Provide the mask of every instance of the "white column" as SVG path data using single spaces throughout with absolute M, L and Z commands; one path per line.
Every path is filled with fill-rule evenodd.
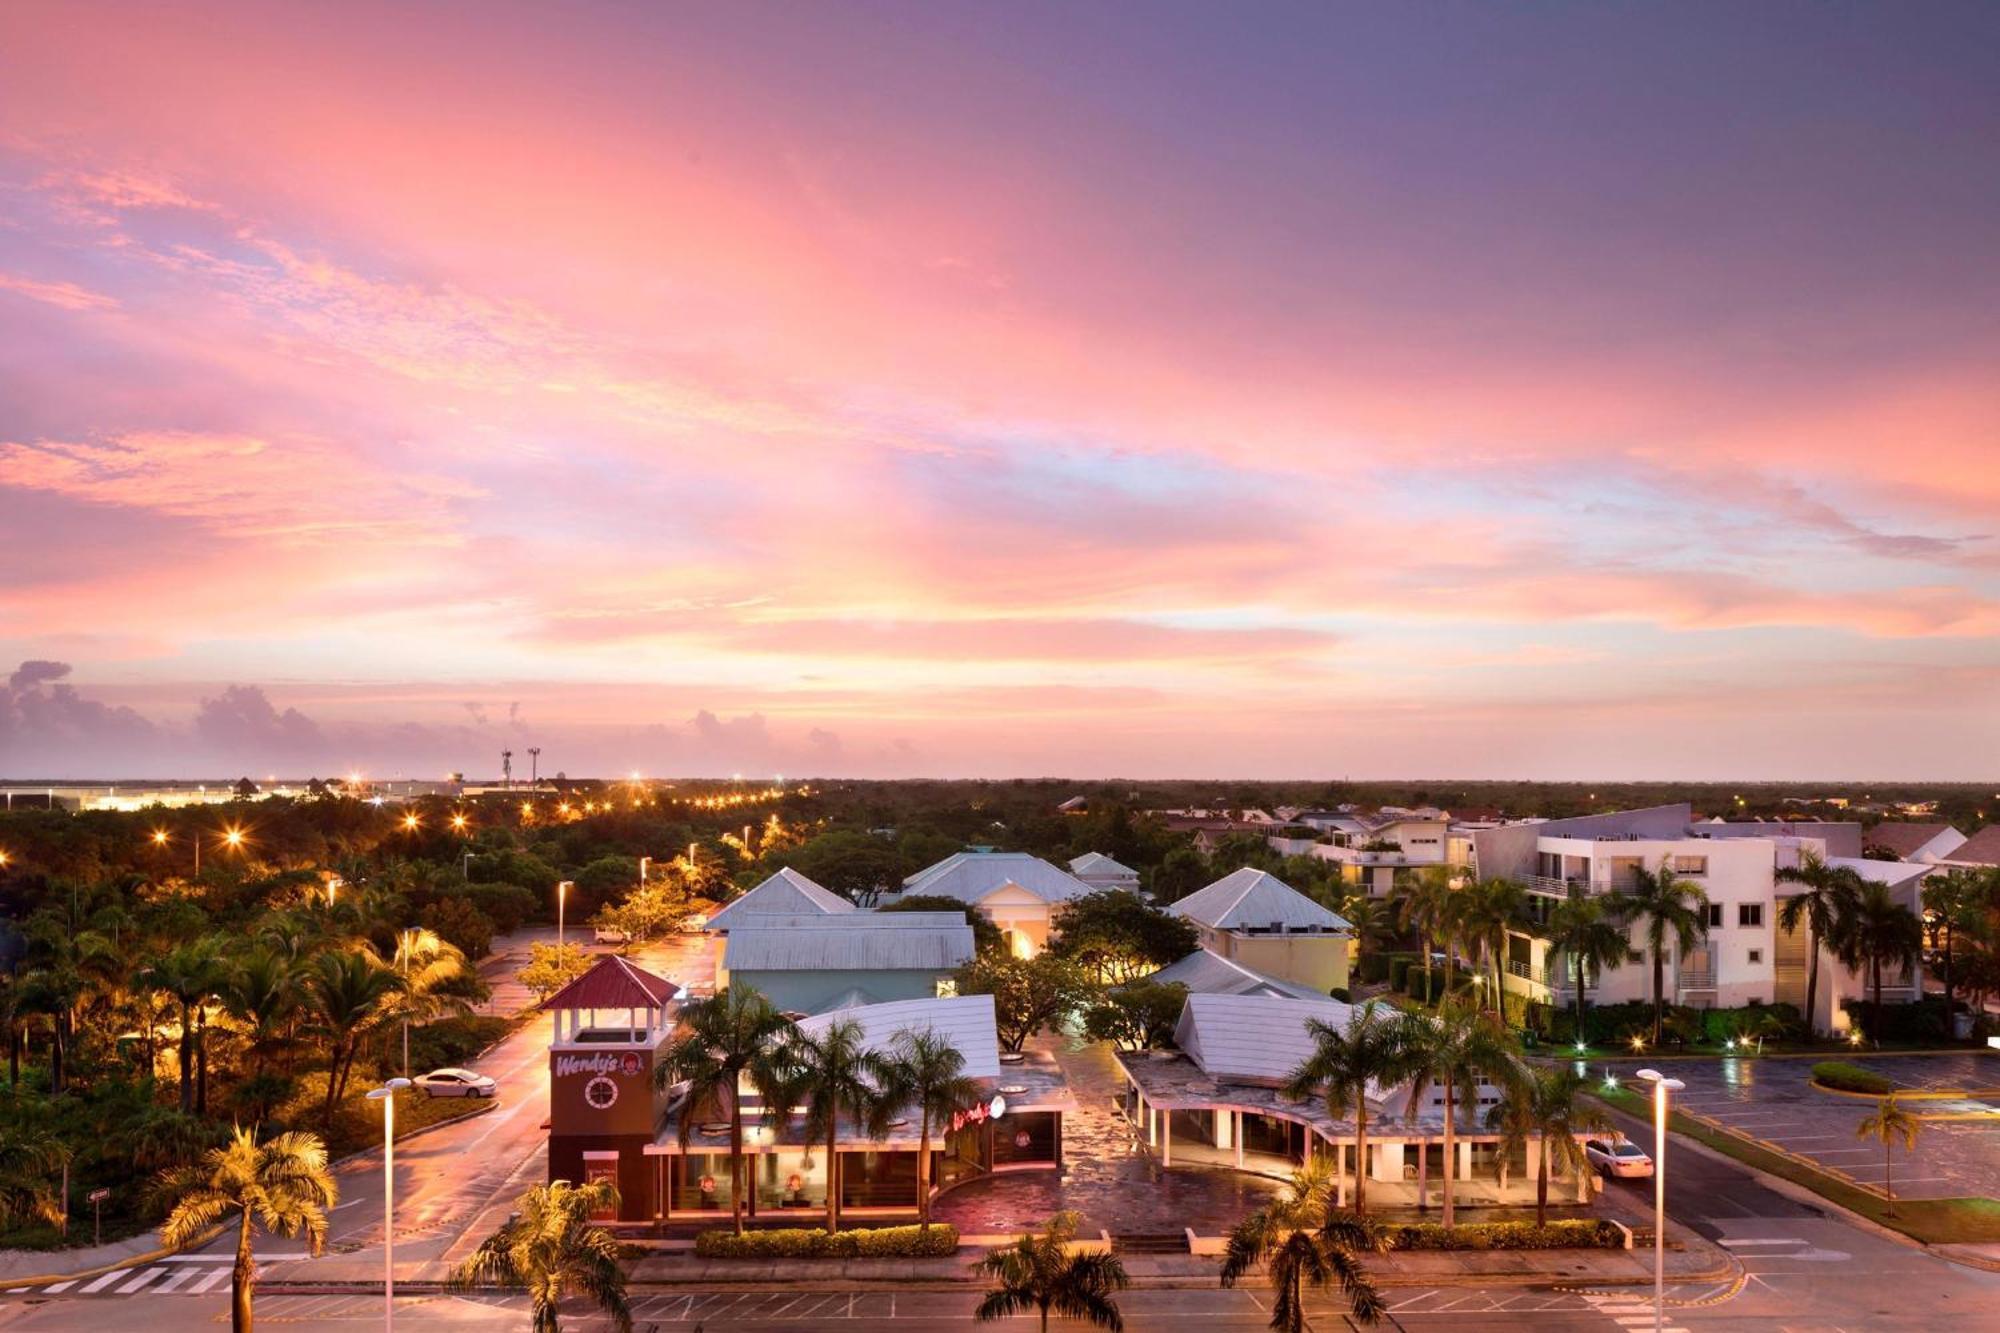
M 1161 1111 L 1160 1138 L 1161 1160 L 1163 1167 L 1171 1165 L 1171 1111 Z
M 1242 1169 L 1245 1163 L 1243 1133 L 1243 1113 L 1239 1110 L 1231 1113 L 1234 1125 L 1235 1164 L 1238 1169 Z

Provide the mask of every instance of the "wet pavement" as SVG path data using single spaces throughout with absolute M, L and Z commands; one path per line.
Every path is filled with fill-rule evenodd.
M 1064 1169 L 1008 1173 L 969 1183 L 937 1200 L 935 1216 L 972 1235 L 1036 1230 L 1054 1213 L 1068 1208 L 1081 1214 L 1083 1230 L 1127 1235 L 1177 1233 L 1188 1227 L 1204 1235 L 1219 1234 L 1268 1201 L 1280 1188 L 1279 1182 L 1225 1168 L 1176 1167 L 1167 1171 L 1143 1148 L 1117 1107 L 1122 1083 L 1107 1046 L 1043 1038 L 1035 1044 L 1055 1054 L 1080 1108 L 1065 1120 Z
M 1785 1149 L 1868 1185 L 1881 1186 L 1885 1172 L 1881 1142 L 1857 1138 L 1857 1127 L 1875 1108 L 1876 1102 L 1827 1093 L 1810 1085 L 1811 1058 L 1679 1060 L 1662 1066 L 1688 1086 L 1674 1098 L 1676 1106 Z M 2000 1099 L 1991 1091 L 2000 1085 L 2000 1059 L 1971 1052 L 1948 1055 L 1837 1054 L 1825 1056 L 1878 1073 L 1906 1091 L 1974 1090 L 1986 1094 L 1966 1099 L 1920 1098 L 1899 1103 L 1923 1122 L 1914 1150 L 1895 1147 L 1892 1180 L 1898 1197 L 2000 1197 Z M 1609 1063 L 1626 1079 L 1642 1061 L 1622 1060 Z M 1602 1074 L 1607 1062 L 1593 1061 L 1591 1073 Z

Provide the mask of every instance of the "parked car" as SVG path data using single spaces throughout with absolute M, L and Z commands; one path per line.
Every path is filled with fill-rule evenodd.
M 621 928 L 600 925 L 594 928 L 594 938 L 597 943 L 624 946 L 630 943 L 630 934 Z
M 1635 1144 L 1626 1139 L 1585 1139 L 1583 1146 L 1587 1161 L 1607 1177 L 1625 1177 L 1640 1178 L 1653 1176 L 1654 1167 L 1649 1155 Z
M 453 1067 L 440 1069 L 415 1077 L 413 1085 L 430 1097 L 474 1097 L 491 1098 L 497 1094 L 497 1083 L 492 1077 L 466 1069 Z

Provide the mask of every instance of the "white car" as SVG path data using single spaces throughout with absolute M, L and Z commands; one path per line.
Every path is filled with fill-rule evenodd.
M 413 1081 L 414 1086 L 431 1097 L 472 1097 L 493 1098 L 497 1092 L 497 1083 L 492 1077 L 462 1068 L 443 1068 L 416 1077 Z
M 1622 1177 L 1641 1178 L 1653 1176 L 1654 1167 L 1649 1155 L 1635 1144 L 1627 1140 L 1589 1139 L 1583 1145 L 1587 1161 L 1607 1177 Z
M 623 929 L 611 926 L 597 926 L 594 930 L 594 938 L 596 943 L 622 946 L 630 943 L 630 935 Z

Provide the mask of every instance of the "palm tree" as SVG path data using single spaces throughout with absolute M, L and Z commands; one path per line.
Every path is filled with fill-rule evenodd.
M 1345 897 L 1339 909 L 1340 913 L 1351 925 L 1356 948 L 1356 958 L 1372 954 L 1394 928 L 1393 911 L 1387 900 L 1358 893 Z
M 1877 1138 L 1883 1143 L 1885 1162 L 1884 1192 L 1887 1197 L 1887 1216 L 1895 1216 L 1894 1195 L 1890 1177 L 1892 1145 L 1900 1138 L 1906 1151 L 1913 1150 L 1921 1127 L 1920 1119 L 1901 1108 L 1893 1092 L 1883 1098 L 1876 1111 L 1862 1120 L 1857 1128 L 1857 1138 Z
M 1860 892 L 1862 880 L 1850 867 L 1830 867 L 1815 850 L 1807 849 L 1800 854 L 1797 866 L 1781 867 L 1775 872 L 1775 880 L 1801 886 L 1800 891 L 1784 900 L 1778 909 L 1778 923 L 1786 932 L 1795 932 L 1803 919 L 1810 935 L 1805 1017 L 1808 1036 L 1817 1033 L 1816 1002 L 1820 954 L 1840 931 Z
M 1130 1285 L 1122 1263 L 1114 1254 L 1072 1253 L 1068 1246 L 1076 1235 L 1078 1215 L 1068 1211 L 1055 1214 L 1041 1235 L 1023 1235 L 1011 1246 L 991 1252 L 973 1264 L 973 1269 L 998 1284 L 986 1294 L 973 1313 L 978 1321 L 999 1320 L 1030 1309 L 1039 1310 L 1041 1330 L 1046 1333 L 1051 1312 L 1117 1333 L 1125 1326 L 1112 1294 Z
M 469 1013 L 471 1007 L 466 998 L 448 993 L 447 988 L 467 975 L 467 960 L 460 949 L 427 928 L 412 928 L 399 931 L 391 965 L 403 982 L 395 1003 L 402 1030 L 402 1070 L 405 1077 L 409 1075 L 408 1038 L 410 1022 L 429 1022 L 450 1013 Z
M 180 1031 L 177 1043 L 179 1104 L 183 1114 L 196 1111 L 197 1076 L 195 1068 L 204 1025 L 197 1017 L 226 979 L 215 945 L 208 938 L 183 942 L 138 972 L 137 983 L 168 997 L 179 1007 Z
M 0 1221 L 32 1216 L 66 1231 L 67 1213 L 67 1172 L 74 1155 L 70 1144 L 46 1122 L 45 1107 L 17 1097 L 4 1132 L 0 1132 Z M 61 1190 L 50 1188 L 48 1177 L 57 1171 L 64 1174 Z M 24 1103 L 35 1108 L 35 1113 L 23 1118 Z
M 44 907 L 26 923 L 29 966 L 18 975 L 18 1010 L 47 1017 L 50 1030 L 50 1087 L 54 1093 L 66 1092 L 71 1042 L 77 1011 L 94 989 L 110 978 L 119 958 L 111 940 L 94 929 L 75 925 L 75 914 Z
M 247 1027 L 247 1039 L 252 1058 L 252 1078 L 262 1074 L 270 1054 L 285 1041 L 287 1032 L 300 1004 L 295 966 L 289 958 L 267 947 L 253 948 L 224 979 L 219 991 L 224 1009 Z
M 760 992 L 746 986 L 726 985 L 709 999 L 688 1002 L 680 1011 L 677 1035 L 660 1056 L 654 1073 L 657 1087 L 687 1083 L 678 1118 L 679 1141 L 685 1152 L 694 1127 L 707 1107 L 726 1108 L 729 1117 L 733 1225 L 738 1235 L 743 1232 L 744 1198 L 747 1187 L 743 1149 L 743 1118 L 739 1087 L 746 1076 L 762 1098 L 766 1116 L 781 1122 L 787 1111 L 776 1056 L 794 1029 L 792 1021 L 782 1016 Z
M 886 1090 L 895 1104 L 916 1109 L 920 1123 L 918 1186 L 920 1229 L 927 1232 L 931 1215 L 931 1132 L 933 1125 L 946 1123 L 953 1113 L 979 1102 L 983 1090 L 978 1082 L 964 1073 L 965 1062 L 961 1051 L 932 1028 L 899 1031 L 895 1038 L 892 1089 Z
M 1306 1031 L 1315 1049 L 1292 1073 L 1282 1092 L 1287 1096 L 1302 1099 L 1317 1095 L 1324 1099 L 1329 1117 L 1337 1121 L 1352 1113 L 1355 1121 L 1356 1175 L 1353 1211 L 1365 1216 L 1368 1169 L 1368 1116 L 1367 1091 L 1371 1083 L 1382 1089 L 1408 1075 L 1407 1053 L 1398 1021 L 1385 1015 L 1378 1004 L 1372 1000 L 1354 1009 L 1344 1029 L 1318 1019 L 1307 1019 Z
M 161 1243 L 176 1250 L 192 1242 L 212 1225 L 234 1213 L 239 1214 L 237 1249 L 232 1277 L 232 1323 L 235 1333 L 251 1333 L 255 1268 L 251 1244 L 253 1222 L 273 1234 L 289 1238 L 304 1234 L 314 1257 L 323 1250 L 328 1212 L 338 1197 L 338 1187 L 322 1141 L 311 1133 L 287 1132 L 259 1145 L 251 1131 L 238 1127 L 227 1144 L 208 1150 L 198 1164 L 165 1172 L 159 1177 L 157 1189 L 172 1205 L 160 1229 Z
M 838 1230 L 841 1182 L 838 1142 L 841 1114 L 848 1113 L 870 1138 L 884 1135 L 895 1108 L 894 1099 L 882 1093 L 896 1081 L 893 1061 L 868 1047 L 860 1024 L 852 1019 L 837 1018 L 814 1030 L 795 1029 L 779 1056 L 779 1108 L 803 1107 L 803 1135 L 807 1141 L 822 1140 L 827 1154 L 826 1230 L 830 1235 Z
M 1269 1326 L 1284 1333 L 1303 1333 L 1305 1322 L 1303 1301 L 1306 1287 L 1324 1290 L 1338 1283 L 1357 1321 L 1376 1323 L 1387 1306 L 1354 1255 L 1384 1249 L 1381 1235 L 1363 1217 L 1333 1208 L 1333 1187 L 1325 1157 L 1315 1157 L 1296 1171 L 1276 1199 L 1232 1228 L 1220 1276 L 1221 1285 L 1231 1287 L 1255 1266 L 1263 1265 L 1276 1296 Z
M 1576 1042 L 1580 1047 L 1587 1044 L 1585 1017 L 1587 972 L 1616 968 L 1625 962 L 1629 946 L 1628 930 L 1621 924 L 1621 900 L 1615 895 L 1573 897 L 1558 903 L 1542 929 L 1551 953 L 1559 955 L 1573 971 Z
M 1501 878 L 1479 881 L 1461 891 L 1459 922 L 1464 936 L 1490 963 L 1493 985 L 1491 1009 L 1504 1014 L 1503 963 L 1509 929 L 1524 927 L 1528 919 L 1528 892 L 1526 886 L 1512 880 Z
M 619 1195 L 608 1179 L 577 1186 L 563 1179 L 530 1188 L 520 1199 L 517 1214 L 491 1236 L 452 1273 L 452 1284 L 463 1287 L 480 1281 L 528 1290 L 535 1333 L 559 1333 L 559 1304 L 571 1291 L 590 1299 L 622 1333 L 629 1333 L 632 1323 L 617 1239 L 590 1218 L 616 1209 Z
M 1609 1120 L 1599 1111 L 1578 1101 L 1588 1081 L 1568 1067 L 1530 1070 L 1488 1114 L 1489 1124 L 1503 1134 L 1499 1147 L 1504 1161 L 1517 1148 L 1535 1147 L 1537 1196 L 1536 1225 L 1545 1226 L 1549 1178 L 1552 1165 L 1583 1178 L 1588 1164 L 1577 1136 L 1609 1129 Z
M 388 1018 L 402 982 L 398 974 L 366 945 L 317 955 L 304 975 L 308 1002 L 329 1042 L 328 1079 L 323 1114 L 329 1122 L 342 1095 L 364 1037 Z
M 1915 968 L 1921 956 L 1922 926 L 1914 912 L 1894 899 L 1886 885 L 1868 881 L 1862 888 L 1835 941 L 1836 955 L 1850 968 L 1866 970 L 1870 983 L 1872 1016 L 1879 1041 L 1882 1007 L 1882 972 L 1885 964 L 1897 965 L 1906 970 Z
M 1671 935 L 1682 958 L 1707 936 L 1707 896 L 1699 886 L 1674 875 L 1665 856 L 1657 871 L 1649 871 L 1642 865 L 1633 866 L 1631 887 L 1621 896 L 1620 905 L 1628 921 L 1643 921 L 1652 964 L 1654 1012 L 1652 1042 L 1658 1046 L 1662 1035 L 1664 1008 L 1664 968 L 1666 941 Z
M 1451 988 L 1451 953 L 1448 946 L 1457 928 L 1459 903 L 1457 886 L 1466 873 L 1462 868 L 1438 865 L 1428 867 L 1414 875 L 1406 874 L 1397 883 L 1393 896 L 1397 920 L 1401 927 L 1415 932 L 1422 955 L 1427 1003 L 1431 997 L 1431 958 L 1433 945 L 1446 946 L 1446 992 Z
M 1510 1087 L 1522 1077 L 1517 1048 L 1503 1029 L 1476 1010 L 1448 1002 L 1435 1015 L 1406 1013 L 1400 1025 L 1402 1055 L 1414 1077 L 1410 1086 L 1408 1115 L 1414 1120 L 1433 1081 L 1441 1087 L 1443 1106 L 1443 1223 L 1448 1229 L 1455 1225 L 1453 1186 L 1455 1120 L 1458 1112 L 1457 1092 L 1475 1090 L 1481 1078 Z

